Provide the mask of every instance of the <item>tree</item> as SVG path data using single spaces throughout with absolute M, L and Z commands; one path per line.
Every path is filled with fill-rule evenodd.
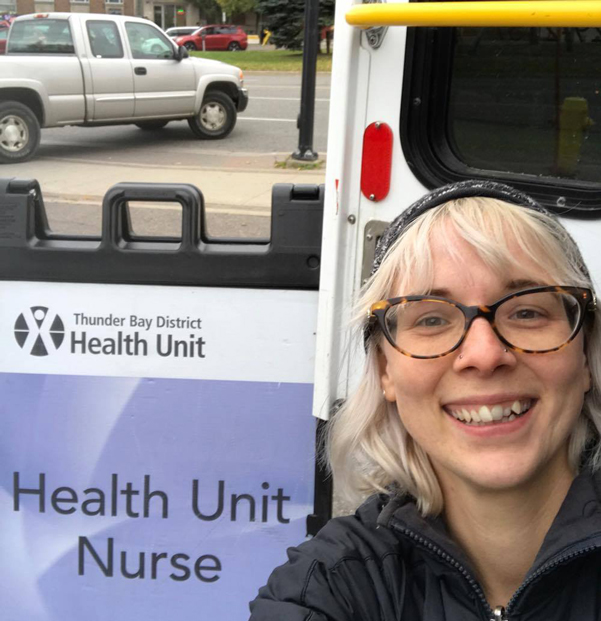
M 217 0 L 218 3 L 223 11 L 229 16 L 236 14 L 242 14 L 247 12 L 256 10 L 256 0 Z
M 191 3 L 199 7 L 200 18 L 207 23 L 221 23 L 221 15 L 222 9 L 216 0 L 190 0 Z
M 304 21 L 305 0 L 256 0 L 257 10 L 261 13 L 264 27 L 272 32 L 269 42 L 274 44 L 279 48 L 298 50 L 302 49 Z M 335 0 L 319 0 L 319 27 L 333 25 Z

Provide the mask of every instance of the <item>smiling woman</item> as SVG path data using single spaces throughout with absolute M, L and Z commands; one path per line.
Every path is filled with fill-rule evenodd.
M 576 244 L 558 220 L 529 197 L 502 184 L 470 181 L 444 187 L 425 197 L 398 217 L 381 237 L 371 276 L 358 303 L 356 316 L 366 350 L 366 367 L 357 389 L 339 411 L 329 429 L 328 454 L 337 491 L 357 501 L 372 494 L 353 517 L 334 519 L 311 541 L 290 552 L 290 563 L 276 570 L 251 607 L 253 619 L 389 621 L 507 619 L 599 619 L 601 614 L 596 593 L 601 575 L 601 499 L 598 492 L 601 418 L 601 325 L 595 318 L 595 297 L 589 275 Z

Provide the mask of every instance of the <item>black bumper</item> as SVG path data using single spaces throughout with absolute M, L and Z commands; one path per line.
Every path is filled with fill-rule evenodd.
M 247 89 L 243 88 L 238 88 L 237 110 L 242 113 L 247 107 L 249 98 Z

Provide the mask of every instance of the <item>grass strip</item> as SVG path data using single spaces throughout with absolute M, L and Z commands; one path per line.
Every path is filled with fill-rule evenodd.
M 302 68 L 302 52 L 298 51 L 279 50 L 265 51 L 247 51 L 237 52 L 190 52 L 194 56 L 221 61 L 238 66 L 241 70 L 256 71 L 283 71 L 300 72 Z M 332 55 L 319 54 L 317 58 L 317 71 L 330 72 L 332 63 Z

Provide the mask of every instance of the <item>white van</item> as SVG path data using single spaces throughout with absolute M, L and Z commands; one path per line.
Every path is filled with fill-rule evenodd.
M 601 278 L 601 80 L 601 21 L 597 3 L 535 2 L 530 4 L 501 2 L 365 4 L 337 1 L 327 164 L 323 243 L 314 415 L 326 419 L 334 402 L 346 396 L 353 371 L 363 354 L 348 356 L 343 328 L 348 322 L 349 302 L 369 273 L 377 237 L 383 226 L 430 189 L 462 179 L 497 179 L 526 192 L 560 216 L 582 249 L 595 279 Z M 526 9 L 512 17 L 504 14 L 507 5 L 521 5 Z M 388 24 L 409 22 L 433 26 L 409 27 Z M 346 20 L 375 26 L 367 29 L 349 25 Z M 430 15 L 414 16 L 415 10 L 430 10 Z M 525 19 L 530 19 L 525 28 L 514 26 Z M 584 6 L 589 16 L 578 17 Z

